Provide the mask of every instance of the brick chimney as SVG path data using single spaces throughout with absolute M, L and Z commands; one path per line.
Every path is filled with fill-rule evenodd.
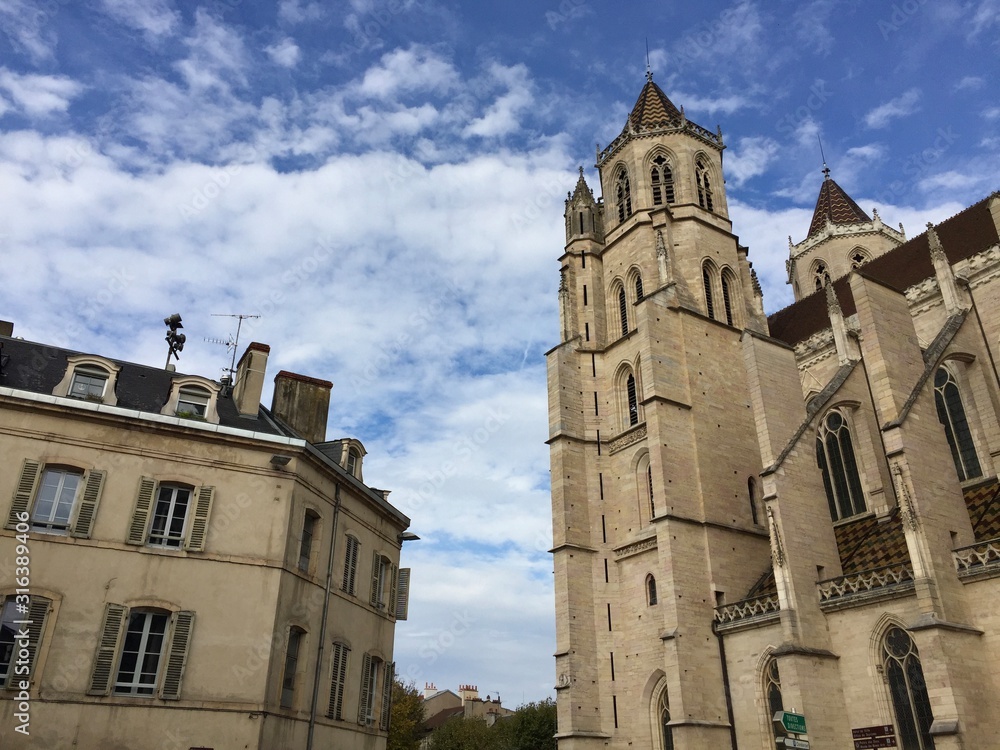
M 275 385 L 271 409 L 272 413 L 310 443 L 321 443 L 325 440 L 331 389 L 333 385 L 330 381 L 321 380 L 281 370 L 275 378 Z
M 233 392 L 233 399 L 240 414 L 244 416 L 257 416 L 264 382 L 265 371 L 270 348 L 267 344 L 252 342 L 247 348 L 237 364 L 235 376 L 236 380 Z

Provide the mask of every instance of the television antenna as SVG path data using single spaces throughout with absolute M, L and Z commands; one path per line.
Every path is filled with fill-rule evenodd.
M 206 342 L 224 345 L 227 347 L 227 352 L 231 352 L 231 362 L 229 368 L 223 368 L 224 372 L 228 372 L 231 378 L 231 382 L 234 386 L 235 372 L 235 359 L 238 346 L 242 322 L 247 319 L 257 319 L 261 317 L 260 315 L 243 314 L 210 314 L 214 317 L 232 317 L 238 319 L 237 331 L 235 335 L 229 334 L 226 339 L 210 338 L 204 338 Z

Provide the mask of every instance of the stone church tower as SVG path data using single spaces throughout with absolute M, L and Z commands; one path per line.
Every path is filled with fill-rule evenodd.
M 759 283 L 729 221 L 723 174 L 723 137 L 688 120 L 649 76 L 619 136 L 596 155 L 602 198 L 595 198 L 582 173 L 565 206 L 566 248 L 560 259 L 560 342 L 547 354 L 557 640 L 556 663 L 559 750 L 765 750 L 775 747 L 774 712 L 793 709 L 806 717 L 811 750 L 845 750 L 860 736 L 869 746 L 921 750 L 1000 749 L 1000 727 L 991 713 L 1000 693 L 1000 342 L 1000 192 L 909 240 L 860 207 L 826 172 L 806 239 L 790 246 L 788 267 L 796 303 L 766 318 Z

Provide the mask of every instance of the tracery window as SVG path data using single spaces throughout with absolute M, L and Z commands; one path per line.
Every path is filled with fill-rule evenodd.
M 663 743 L 663 750 L 674 750 L 674 745 L 672 735 L 672 729 L 669 724 L 671 718 L 669 709 L 667 691 L 664 689 L 660 698 L 659 714 Z
M 982 470 L 977 454 L 966 412 L 954 373 L 944 365 L 937 370 L 934 383 L 935 399 L 938 417 L 944 427 L 951 453 L 960 481 L 965 481 L 982 475 Z
M 653 205 L 674 204 L 675 196 L 672 172 L 670 165 L 666 158 L 661 154 L 652 159 L 651 175 L 650 173 L 653 201 Z
M 852 440 L 850 428 L 844 415 L 839 410 L 831 410 L 823 421 L 816 440 L 817 462 L 821 471 L 832 519 L 835 521 L 865 512 L 866 506 Z
M 698 193 L 699 205 L 707 210 L 712 211 L 714 207 L 713 196 L 709 169 L 704 159 L 699 157 L 696 163 L 696 180 Z
M 869 261 L 869 257 L 865 251 L 860 248 L 855 248 L 850 257 L 852 269 L 857 269 Z
M 885 634 L 882 651 L 884 675 L 889 688 L 895 716 L 898 735 L 902 750 L 933 750 L 934 742 L 930 733 L 933 717 L 917 648 L 908 633 L 899 627 L 893 626 Z
M 703 265 L 702 274 L 702 278 L 706 303 L 707 314 L 709 318 L 714 318 L 713 281 L 713 268 L 708 260 Z
M 615 189 L 616 203 L 619 222 L 624 221 L 632 212 L 630 184 L 627 172 L 622 168 L 619 172 L 616 178 Z
M 827 265 L 824 262 L 820 261 L 816 263 L 814 270 L 814 281 L 815 289 L 818 291 L 824 288 L 825 284 L 831 280 Z
M 635 378 L 633 374 L 629 373 L 626 382 L 628 409 L 628 420 L 629 426 L 637 425 L 639 421 L 636 384 Z
M 783 711 L 783 704 L 779 670 L 777 660 L 772 658 L 768 663 L 764 671 L 764 694 L 767 706 L 768 714 L 766 718 L 768 727 L 771 727 L 772 735 L 773 736 L 772 718 L 776 712 Z

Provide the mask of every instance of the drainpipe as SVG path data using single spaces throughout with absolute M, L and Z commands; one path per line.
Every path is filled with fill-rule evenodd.
M 735 727 L 735 720 L 730 685 L 726 655 L 724 644 L 723 635 L 717 631 L 715 633 L 718 640 L 723 682 L 727 709 L 728 718 L 730 725 L 731 744 L 732 750 L 738 750 L 737 734 Z
M 312 750 L 317 713 L 317 704 L 319 695 L 323 656 L 324 652 L 332 586 L 335 555 L 336 537 L 340 507 L 341 506 L 339 482 L 335 487 L 335 495 L 334 510 L 325 591 L 315 667 L 313 690 L 310 711 L 306 750 Z

